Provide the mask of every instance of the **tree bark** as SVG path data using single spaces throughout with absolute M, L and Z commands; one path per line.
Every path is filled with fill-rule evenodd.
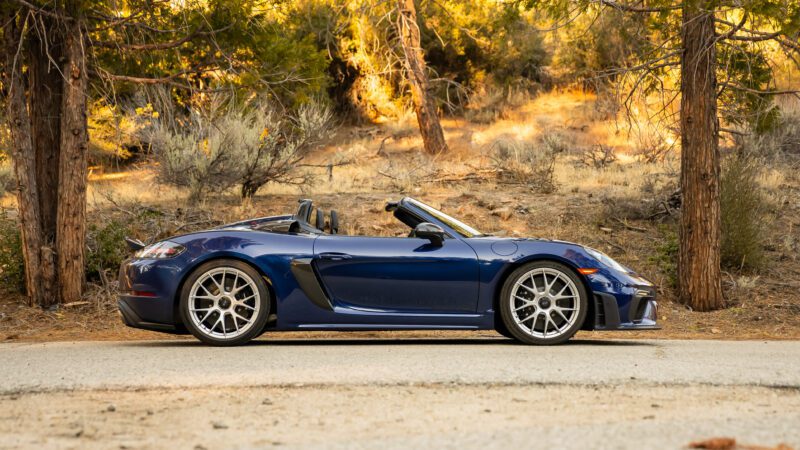
M 12 148 L 12 157 L 17 183 L 17 195 L 23 258 L 25 267 L 25 285 L 30 305 L 43 304 L 47 303 L 47 294 L 43 288 L 41 274 L 41 248 L 42 248 L 38 189 L 37 184 L 35 156 L 32 140 L 32 132 L 26 104 L 25 92 L 22 80 L 22 64 L 21 52 L 25 19 L 19 17 L 12 9 L 8 14 L 0 18 L 3 23 L 3 42 L 4 64 L 3 82 L 6 92 L 8 124 L 11 132 Z
M 63 49 L 64 36 L 57 21 L 51 17 L 43 16 L 37 18 L 30 33 L 30 41 L 27 46 L 28 55 L 29 107 L 33 146 L 35 154 L 37 183 L 39 192 L 40 220 L 44 242 L 52 246 L 55 240 L 56 230 L 56 211 L 59 174 L 59 153 L 61 128 L 59 112 L 61 108 L 64 80 L 61 74 L 61 66 L 64 58 Z
M 681 108 L 680 115 L 682 143 L 681 160 L 681 187 L 683 198 L 680 223 L 680 243 L 678 268 L 679 298 L 698 312 L 722 308 L 724 303 L 721 287 L 720 251 L 720 209 L 719 186 L 720 168 L 718 140 L 719 127 L 716 103 L 716 58 L 713 1 L 703 0 L 688 0 L 683 3 L 682 33 L 683 51 L 681 63 Z
M 439 120 L 436 106 L 434 100 L 429 91 L 429 85 L 426 73 L 426 65 L 421 51 L 420 32 L 417 20 L 416 8 L 413 0 L 398 0 L 398 15 L 397 26 L 404 54 L 404 59 L 411 88 L 414 107 L 425 150 L 429 153 L 436 154 L 447 151 L 448 149 Z
M 65 303 L 80 300 L 83 291 L 84 275 L 87 168 L 88 138 L 86 97 L 87 93 L 87 76 L 83 32 L 79 21 L 72 21 L 66 25 L 65 56 L 66 61 L 62 69 L 64 80 L 63 98 L 61 108 L 61 125 L 59 171 L 58 207 L 56 225 L 56 236 L 60 300 Z
M 39 271 L 40 287 L 45 294 L 38 304 L 44 307 L 59 301 L 58 274 L 55 266 L 56 222 L 57 216 L 61 127 L 60 116 L 64 83 L 59 66 L 64 59 L 63 48 L 64 37 L 61 25 L 52 17 L 42 16 L 33 22 L 27 47 L 28 57 L 28 83 L 29 111 L 31 127 L 31 137 L 34 153 L 36 180 L 39 202 L 39 219 L 41 247 Z

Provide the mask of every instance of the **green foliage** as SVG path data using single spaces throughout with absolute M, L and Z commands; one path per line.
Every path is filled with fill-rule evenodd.
M 760 268 L 763 262 L 764 208 L 764 198 L 758 182 L 759 166 L 755 159 L 744 153 L 737 153 L 727 158 L 723 166 L 720 189 L 721 225 L 722 232 L 721 253 L 721 262 L 724 267 L 739 269 L 743 268 L 754 269 Z
M 0 198 L 14 185 L 15 179 L 12 166 L 10 161 L 0 152 Z
M 90 223 L 87 230 L 86 274 L 90 280 L 99 280 L 103 272 L 109 272 L 114 277 L 122 262 L 130 253 L 124 240 L 126 236 L 130 234 L 130 230 L 126 224 L 117 220 L 112 220 L 104 224 Z
M 764 133 L 774 129 L 779 123 L 779 114 L 777 109 L 773 107 L 773 95 L 760 93 L 759 91 L 769 91 L 773 75 L 766 49 L 753 47 L 747 48 L 736 46 L 720 46 L 718 57 L 720 68 L 718 78 L 735 87 L 722 90 L 719 100 L 721 117 L 730 123 L 747 125 L 757 133 Z
M 615 81 L 621 78 L 614 74 L 614 69 L 635 65 L 637 61 L 645 58 L 650 43 L 640 37 L 646 30 L 645 16 L 629 14 L 616 10 L 607 10 L 598 16 L 584 15 L 580 17 L 575 25 L 566 29 L 564 38 L 557 47 L 555 61 L 558 68 L 560 81 L 566 83 L 583 80 L 593 79 L 602 84 Z
M 3 212 L 0 216 L 0 282 L 10 290 L 18 292 L 24 292 L 25 280 L 24 263 L 22 254 L 21 239 L 19 228 L 16 220 L 7 217 Z
M 472 90 L 480 90 L 490 83 L 505 89 L 521 84 L 541 83 L 546 81 L 545 66 L 549 63 L 551 54 L 547 49 L 544 40 L 546 35 L 538 30 L 538 21 L 535 13 L 522 11 L 512 2 L 469 2 L 448 0 L 440 2 L 428 2 L 419 10 L 422 32 L 423 46 L 426 52 L 426 59 L 431 69 L 438 75 L 466 86 Z
M 678 234 L 673 226 L 663 225 L 660 228 L 662 238 L 657 244 L 655 248 L 655 252 L 651 254 L 649 258 L 650 262 L 656 265 L 666 276 L 670 286 L 677 287 L 677 265 L 679 246 Z
M 119 44 L 119 48 L 94 46 L 97 61 L 107 72 L 143 78 L 166 79 L 180 103 L 190 103 L 193 91 L 223 86 L 241 91 L 246 96 L 255 91 L 271 96 L 274 101 L 290 106 L 300 104 L 323 93 L 328 83 L 326 54 L 316 46 L 313 37 L 299 33 L 286 4 L 277 1 L 273 4 L 244 0 L 192 0 L 181 2 L 178 8 L 174 2 L 151 2 L 147 0 L 126 0 L 126 10 L 139 12 L 136 21 L 147 26 L 132 26 L 119 29 L 100 26 L 91 36 L 93 41 Z M 107 84 L 98 84 L 98 90 L 122 99 L 135 93 L 136 84 L 117 82 L 111 91 Z M 156 42 L 183 42 L 179 45 L 136 51 L 119 51 L 127 44 L 147 45 Z M 95 8 L 112 17 L 118 15 L 118 2 L 99 3 Z M 170 79 L 181 72 L 187 75 Z

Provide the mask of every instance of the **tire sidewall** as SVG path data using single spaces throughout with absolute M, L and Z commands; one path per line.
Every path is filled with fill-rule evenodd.
M 588 293 L 583 281 L 573 270 L 564 264 L 548 261 L 538 261 L 525 264 L 512 272 L 507 278 L 500 293 L 499 302 L 499 310 L 502 322 L 511 335 L 519 341 L 527 344 L 544 345 L 552 345 L 564 343 L 572 337 L 582 326 L 586 318 L 588 307 Z M 514 284 L 526 273 L 539 268 L 545 268 L 559 271 L 572 280 L 578 290 L 579 302 L 579 308 L 577 320 L 562 334 L 557 337 L 544 339 L 533 336 L 522 331 L 514 320 L 509 299 Z
M 266 325 L 269 316 L 270 296 L 266 283 L 261 274 L 249 264 L 237 260 L 217 259 L 202 264 L 192 271 L 183 284 L 180 294 L 179 310 L 181 319 L 189 332 L 201 341 L 207 344 L 217 346 L 232 346 L 241 345 L 246 343 L 262 334 Z M 192 287 L 197 280 L 210 270 L 223 267 L 229 267 L 244 271 L 254 282 L 259 294 L 259 309 L 253 325 L 246 333 L 231 339 L 219 339 L 207 335 L 197 328 L 189 315 L 189 298 Z

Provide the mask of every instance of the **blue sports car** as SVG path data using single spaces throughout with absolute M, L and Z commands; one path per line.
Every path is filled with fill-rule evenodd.
M 148 245 L 128 238 L 135 255 L 121 265 L 119 309 L 126 324 L 133 327 L 175 333 L 189 332 L 207 344 L 225 346 L 244 344 L 267 331 L 330 330 L 492 330 L 527 344 L 559 344 L 571 338 L 578 330 L 633 330 L 658 329 L 654 285 L 600 251 L 573 243 L 543 239 L 504 238 L 487 235 L 418 200 L 407 197 L 387 204 L 385 210 L 409 228 L 408 237 L 376 237 L 340 235 L 337 211 L 324 212 L 302 199 L 296 214 L 260 218 L 226 225 L 215 229 L 178 236 Z

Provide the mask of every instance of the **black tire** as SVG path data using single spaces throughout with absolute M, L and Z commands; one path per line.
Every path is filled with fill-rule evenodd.
M 196 268 L 184 282 L 180 295 L 179 310 L 182 321 L 191 334 L 204 343 L 215 346 L 235 346 L 245 344 L 257 337 L 263 332 L 269 316 L 270 298 L 269 290 L 260 273 L 251 266 L 238 260 L 218 259 L 203 264 Z M 248 275 L 258 292 L 258 309 L 252 319 L 252 325 L 243 334 L 230 338 L 219 338 L 209 335 L 198 327 L 189 316 L 189 299 L 193 285 L 208 272 L 222 268 L 236 269 Z M 222 328 L 227 327 L 223 321 Z
M 512 334 L 511 333 L 502 321 L 503 320 L 500 320 L 495 323 L 495 331 L 502 336 L 507 338 L 516 340 L 516 337 Z
M 570 339 L 582 326 L 588 312 L 588 293 L 581 279 L 571 268 L 559 263 L 548 261 L 537 261 L 523 265 L 510 274 L 506 280 L 501 291 L 499 301 L 499 310 L 503 324 L 510 334 L 517 340 L 525 344 L 542 345 L 554 345 L 563 343 Z M 548 269 L 559 273 L 571 280 L 575 288 L 577 297 L 573 302 L 577 307 L 576 318 L 573 323 L 552 337 L 544 337 L 535 336 L 521 328 L 514 317 L 512 310 L 511 294 L 516 283 L 532 271 L 538 269 Z M 551 321 L 553 317 L 551 310 L 546 310 Z M 538 318 L 534 318 L 533 326 L 536 326 Z M 545 321 L 544 327 L 548 326 Z M 525 325 L 526 329 L 530 325 Z

